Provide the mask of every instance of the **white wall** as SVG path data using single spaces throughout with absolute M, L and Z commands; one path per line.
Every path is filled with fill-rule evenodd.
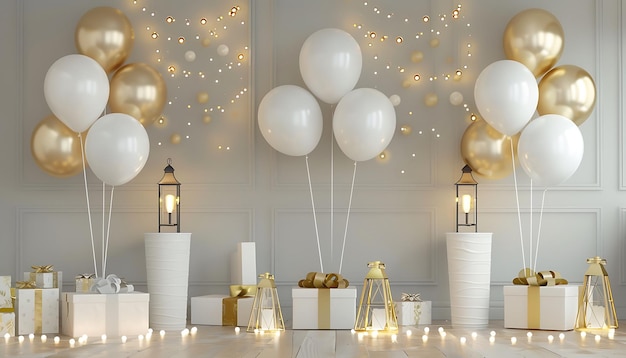
M 120 8 L 130 19 L 137 35 L 129 62 L 145 62 L 160 70 L 167 82 L 169 103 L 164 111 L 169 125 L 148 127 L 152 150 L 147 165 L 133 181 L 115 189 L 107 272 L 118 274 L 145 291 L 143 233 L 156 231 L 156 184 L 170 156 L 182 186 L 183 231 L 193 232 L 189 295 L 226 292 L 230 280 L 228 260 L 238 241 L 256 241 L 258 273 L 269 271 L 276 275 L 286 316 L 290 316 L 290 287 L 319 265 L 305 158 L 280 155 L 264 141 L 256 124 L 256 107 L 266 93 L 276 86 L 290 84 L 304 86 L 298 70 L 298 53 L 305 38 L 319 28 L 336 27 L 348 31 L 359 41 L 365 59 L 358 87 L 374 87 L 388 95 L 398 94 L 403 100 L 396 109 L 398 125 L 411 125 L 411 135 L 395 134 L 387 161 L 358 162 L 342 272 L 355 286 L 360 286 L 370 260 L 386 262 L 394 294 L 417 292 L 433 302 L 435 320 L 449 317 L 445 233 L 454 230 L 454 186 L 463 165 L 459 150 L 460 139 L 469 122 L 467 112 L 448 103 L 450 91 L 461 91 L 471 111 L 476 111 L 472 96 L 474 80 L 487 64 L 504 58 L 501 35 L 510 17 L 527 8 L 541 7 L 557 15 L 565 31 L 565 49 L 558 64 L 574 64 L 587 70 L 594 77 L 599 98 L 592 116 L 581 126 L 586 149 L 580 169 L 565 183 L 547 191 L 541 231 L 541 247 L 537 268 L 556 270 L 574 283 L 582 281 L 588 256 L 605 256 L 620 316 L 626 316 L 626 276 L 624 240 L 626 171 L 623 155 L 622 59 L 622 4 L 618 0 L 537 1 L 461 0 L 463 20 L 441 31 L 439 48 L 411 36 L 427 29 L 420 17 L 449 13 L 459 1 L 386 2 L 259 0 L 237 4 L 225 0 L 208 3 L 185 1 L 155 4 L 139 1 L 135 6 L 126 1 L 18 0 L 0 2 L 0 78 L 0 106 L 3 114 L 0 123 L 0 224 L 3 229 L 0 250 L 0 273 L 18 277 L 32 265 L 51 264 L 65 272 L 66 285 L 74 274 L 94 271 L 83 179 L 81 175 L 55 179 L 37 167 L 30 153 L 31 132 L 38 122 L 50 113 L 43 95 L 43 80 L 48 67 L 58 58 L 76 52 L 73 40 L 75 26 L 81 15 L 98 4 Z M 324 114 L 324 136 L 309 158 L 325 272 L 338 271 L 350 192 L 353 165 L 335 145 L 331 161 L 331 105 L 320 103 Z M 499 181 L 480 177 L 480 230 L 494 233 L 492 264 L 492 318 L 502 318 L 502 286 L 509 283 L 522 266 L 514 179 L 510 176 Z M 405 89 L 398 67 L 437 75 L 463 64 L 469 65 L 461 81 L 425 81 Z M 102 198 L 100 181 L 87 171 L 97 250 L 101 237 Z M 524 237 L 528 241 L 530 185 L 521 168 L 517 169 Z M 235 70 L 226 70 L 229 60 L 214 53 L 220 42 L 249 55 Z M 393 39 L 397 33 L 406 36 L 403 46 L 377 42 L 371 47 L 362 35 L 368 27 Z M 207 73 L 210 80 L 166 76 L 167 63 Z M 194 22 L 204 15 L 222 36 L 205 47 L 193 35 L 208 36 L 208 31 Z M 195 101 L 196 94 L 205 91 L 211 96 L 211 123 L 202 123 L 203 107 Z M 235 5 L 243 7 L 237 18 L 245 24 L 214 21 Z M 533 188 L 533 221 L 536 231 L 542 189 Z M 164 40 L 166 34 L 175 38 L 180 34 L 187 36 L 185 47 Z M 435 107 L 426 107 L 423 97 L 432 92 L 440 99 Z M 420 65 L 410 62 L 410 52 L 417 49 L 425 54 Z M 172 133 L 191 136 L 176 146 L 168 141 Z M 199 55 L 194 63 L 185 63 L 182 54 L 191 49 Z M 176 27 L 165 27 L 163 20 L 168 14 L 177 17 Z M 232 104 L 227 101 L 243 86 L 247 91 Z M 160 32 L 160 42 L 149 41 L 152 28 Z M 465 43 L 472 42 L 472 59 L 466 57 Z M 186 17 L 195 25 L 183 26 Z M 356 23 L 364 25 L 361 31 L 352 26 Z M 227 110 L 218 114 L 217 104 Z

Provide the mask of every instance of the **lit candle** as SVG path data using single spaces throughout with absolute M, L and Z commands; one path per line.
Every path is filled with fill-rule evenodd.
M 372 337 L 375 338 L 378 336 L 378 330 L 375 330 L 371 332 Z
M 552 343 L 554 339 L 553 335 L 549 335 L 548 338 L 548 342 L 551 343 Z
M 10 339 L 11 335 L 7 332 L 8 333 L 5 333 L 4 337 L 6 342 L 7 341 Z
M 587 332 L 583 331 L 581 332 L 580 333 L 580 337 L 584 339 L 586 337 L 586 333 Z
M 372 312 L 372 329 L 377 330 L 384 330 L 386 325 L 386 309 L 373 309 Z
M 21 343 L 24 341 L 24 338 L 21 334 L 18 338 L 18 342 Z
M 397 336 L 396 334 L 392 334 L 391 338 L 392 342 L 398 343 L 397 342 Z
M 126 336 L 122 336 L 121 339 L 122 343 L 126 343 L 127 341 L 127 337 Z
M 561 342 L 563 341 L 565 337 L 564 333 L 560 333 L 559 336 L 559 338 Z
M 470 212 L 471 206 L 471 195 L 470 195 L 467 194 L 462 196 L 462 209 L 465 214 L 467 214 Z
M 28 337 L 29 337 L 30 342 L 33 342 L 34 338 L 34 334 L 32 333 L 30 333 Z
M 240 327 L 235 327 L 235 329 L 234 330 L 236 334 L 239 334 L 240 332 Z
M 270 308 L 271 309 L 262 309 L 261 312 L 261 329 L 266 330 L 275 330 L 274 310 Z
M 460 342 L 463 346 L 466 342 L 466 337 L 460 337 Z
M 186 328 L 181 331 L 181 336 L 187 336 L 189 333 L 189 329 Z
M 476 340 L 477 336 L 477 332 L 472 332 L 471 335 L 472 339 L 475 340 Z
M 40 338 L 41 340 L 41 342 L 45 343 L 47 340 L 47 336 L 44 334 L 42 334 Z
M 160 330 L 160 331 L 159 333 L 161 338 L 164 338 L 166 332 L 164 330 Z
M 514 345 L 516 344 L 517 340 L 517 338 L 515 337 L 511 337 L 511 344 Z
M 491 337 L 495 337 L 496 336 L 496 332 L 495 331 L 491 331 L 490 334 Z
M 191 328 L 190 333 L 195 335 L 197 332 L 197 326 L 196 328 L 195 326 Z
M 60 337 L 56 336 L 54 338 L 54 342 L 55 344 L 59 344 L 60 342 Z
M 72 337 L 69 341 L 70 347 L 74 347 L 75 343 L 75 339 L 73 338 Z
M 495 341 L 495 336 L 490 336 L 489 339 L 490 344 L 493 345 Z
M 528 331 L 530 332 L 527 332 L 527 338 L 529 342 L 532 340 L 532 336 L 533 336 L 532 332 Z
M 107 336 L 106 334 L 102 334 L 101 336 L 101 340 L 104 344 L 105 342 L 106 344 Z
M 422 340 L 425 344 L 428 340 L 428 335 L 424 334 L 422 337 Z
M 427 334 L 428 334 L 430 330 L 429 327 L 425 327 L 424 329 L 424 333 Z
M 594 338 L 596 343 L 599 343 L 601 339 L 601 336 L 599 335 L 595 335 L 595 336 Z
M 411 330 L 407 330 L 406 332 L 406 336 L 408 337 L 412 336 L 412 331 Z
M 614 339 L 615 334 L 615 330 L 616 329 L 612 328 L 610 330 L 609 328 L 608 334 L 608 338 L 612 340 Z
M 440 333 L 442 339 L 446 337 L 447 333 L 444 331 Z
M 138 339 L 139 341 L 143 341 L 144 337 L 144 335 L 140 335 L 142 334 L 138 335 Z

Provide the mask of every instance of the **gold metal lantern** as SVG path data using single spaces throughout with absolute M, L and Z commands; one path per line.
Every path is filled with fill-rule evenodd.
M 579 331 L 607 331 L 618 328 L 618 321 L 615 309 L 609 278 L 605 266 L 607 261 L 597 256 L 586 260 L 589 266 L 585 274 L 583 287 L 579 301 L 579 307 L 576 322 L 575 329 Z
M 385 331 L 392 332 L 398 330 L 398 326 L 396 312 L 392 297 L 389 281 L 385 269 L 385 264 L 379 261 L 376 261 L 367 263 L 370 269 L 365 278 L 358 309 L 354 329 L 356 331 Z
M 258 284 L 247 329 L 248 332 L 273 331 L 284 331 L 285 327 L 273 274 L 267 273 L 259 275 L 260 280 Z

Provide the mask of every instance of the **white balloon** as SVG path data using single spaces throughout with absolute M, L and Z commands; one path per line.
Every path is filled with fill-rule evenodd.
M 218 55 L 223 56 L 224 56 L 228 55 L 229 51 L 229 47 L 227 45 L 223 44 L 222 44 L 217 47 L 217 51 Z
M 394 94 L 389 97 L 389 99 L 393 105 L 394 107 L 399 105 L 401 102 L 401 97 L 398 95 Z
M 196 53 L 192 50 L 189 50 L 185 52 L 184 57 L 186 61 L 191 62 L 195 61 L 196 57 Z
M 374 158 L 384 150 L 392 140 L 396 125 L 396 116 L 394 107 L 389 98 L 379 91 L 371 88 L 360 88 L 352 91 L 345 95 L 338 103 L 333 116 L 333 132 L 340 148 L 346 156 L 355 161 L 364 161 Z
M 94 123 L 87 135 L 85 146 L 85 155 L 90 167 L 96 176 L 106 184 L 114 186 L 125 184 L 134 178 L 143 168 L 149 156 L 149 138 L 144 126 L 136 119 L 129 115 L 122 113 L 113 113 L 103 116 Z
M 544 187 L 557 186 L 569 178 L 578 168 L 582 160 L 584 149 L 584 144 L 582 134 L 578 126 L 571 120 L 563 116 L 555 114 L 548 114 L 539 117 L 530 122 L 521 133 L 518 144 L 518 155 L 520 164 L 524 170 L 534 182 Z
M 450 103 L 455 106 L 461 105 L 463 102 L 464 97 L 463 97 L 462 93 L 458 92 L 459 91 L 455 91 L 450 94 L 449 99 Z
M 259 105 L 258 114 L 258 120 L 260 131 L 267 142 L 276 150 L 286 155 L 297 156 L 305 155 L 311 152 L 318 144 L 322 134 L 323 118 L 319 104 L 313 95 L 305 89 L 294 85 L 283 85 L 273 89 L 266 94 Z
M 299 57 L 299 66 L 302 77 L 309 90 L 318 98 L 326 103 L 332 104 L 336 103 L 347 93 L 353 89 L 360 77 L 362 66 L 362 53 L 356 40 L 348 33 L 342 30 L 334 28 L 327 28 L 315 32 L 308 37 L 302 45 Z
M 474 94 L 476 105 L 483 118 L 495 129 L 503 134 L 512 136 L 521 131 L 531 118 L 535 111 L 538 103 L 539 94 L 537 82 L 532 72 L 525 66 L 519 62 L 511 60 L 501 60 L 492 63 L 482 70 L 475 83 Z
M 72 130 L 78 133 L 85 131 L 95 122 L 105 109 L 110 92 L 109 80 L 105 71 L 99 63 L 90 57 L 78 54 L 71 54 L 58 59 L 49 67 L 44 80 L 44 96 L 49 107 L 56 117 Z

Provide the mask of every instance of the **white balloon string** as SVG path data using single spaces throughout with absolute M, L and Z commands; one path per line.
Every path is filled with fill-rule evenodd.
M 536 268 L 538 252 L 539 248 L 540 237 L 544 207 L 545 197 L 547 191 L 546 187 L 543 192 L 541 206 L 539 220 L 537 236 L 536 245 L 535 257 L 535 261 L 533 267 L 533 269 L 536 273 Z
M 82 135 L 78 133 L 79 140 L 81 147 L 81 153 L 83 174 L 85 191 L 86 196 L 87 210 L 89 225 L 90 236 L 92 249 L 92 253 L 94 266 L 94 272 L 97 276 L 97 267 L 93 229 L 91 214 L 90 205 L 89 194 L 87 182 L 86 172 L 85 153 L 83 144 Z
M 337 273 L 341 274 L 344 255 L 349 220 L 351 209 L 353 193 L 354 186 L 357 166 L 357 162 L 355 161 L 354 163 L 354 167 L 351 187 L 348 207 L 345 226 L 343 241 L 341 255 L 339 268 L 339 272 Z
M 330 174 L 330 182 L 331 186 L 330 191 L 330 246 L 331 264 L 333 261 L 334 235 L 334 134 L 331 129 L 331 138 L 330 143 L 331 147 Z
M 102 275 L 101 277 L 103 278 L 107 277 L 104 274 L 105 252 L 105 212 L 106 214 L 105 207 L 105 191 L 106 187 L 104 181 L 102 183 L 102 249 L 101 253 Z
M 320 266 L 320 272 L 324 272 L 323 267 L 323 263 L 321 251 L 321 247 L 320 243 L 318 226 L 315 206 L 313 192 L 312 188 L 310 172 L 308 160 L 308 155 L 305 157 L 307 173 L 309 187 L 311 200 L 312 209 L 315 229 L 317 244 L 319 256 Z
M 108 252 L 110 233 L 110 228 L 112 212 L 113 198 L 114 190 L 115 186 L 112 186 L 110 195 L 109 210 L 108 217 L 108 221 L 106 233 L 106 243 L 104 252 L 103 267 L 103 276 L 101 277 L 106 277 L 106 269 L 108 256 Z
M 522 255 L 522 259 L 523 263 L 522 268 L 523 270 L 526 266 L 524 249 L 523 240 L 523 234 L 522 229 L 521 218 L 519 198 L 517 178 L 515 164 L 514 153 L 513 140 L 509 135 L 510 143 L 511 153 L 513 173 L 515 194 L 517 206 L 518 224 L 519 226 L 520 240 Z
M 529 234 L 529 268 L 532 268 L 533 258 L 533 203 L 533 181 L 531 177 L 530 182 L 530 198 L 529 221 L 530 225 Z

